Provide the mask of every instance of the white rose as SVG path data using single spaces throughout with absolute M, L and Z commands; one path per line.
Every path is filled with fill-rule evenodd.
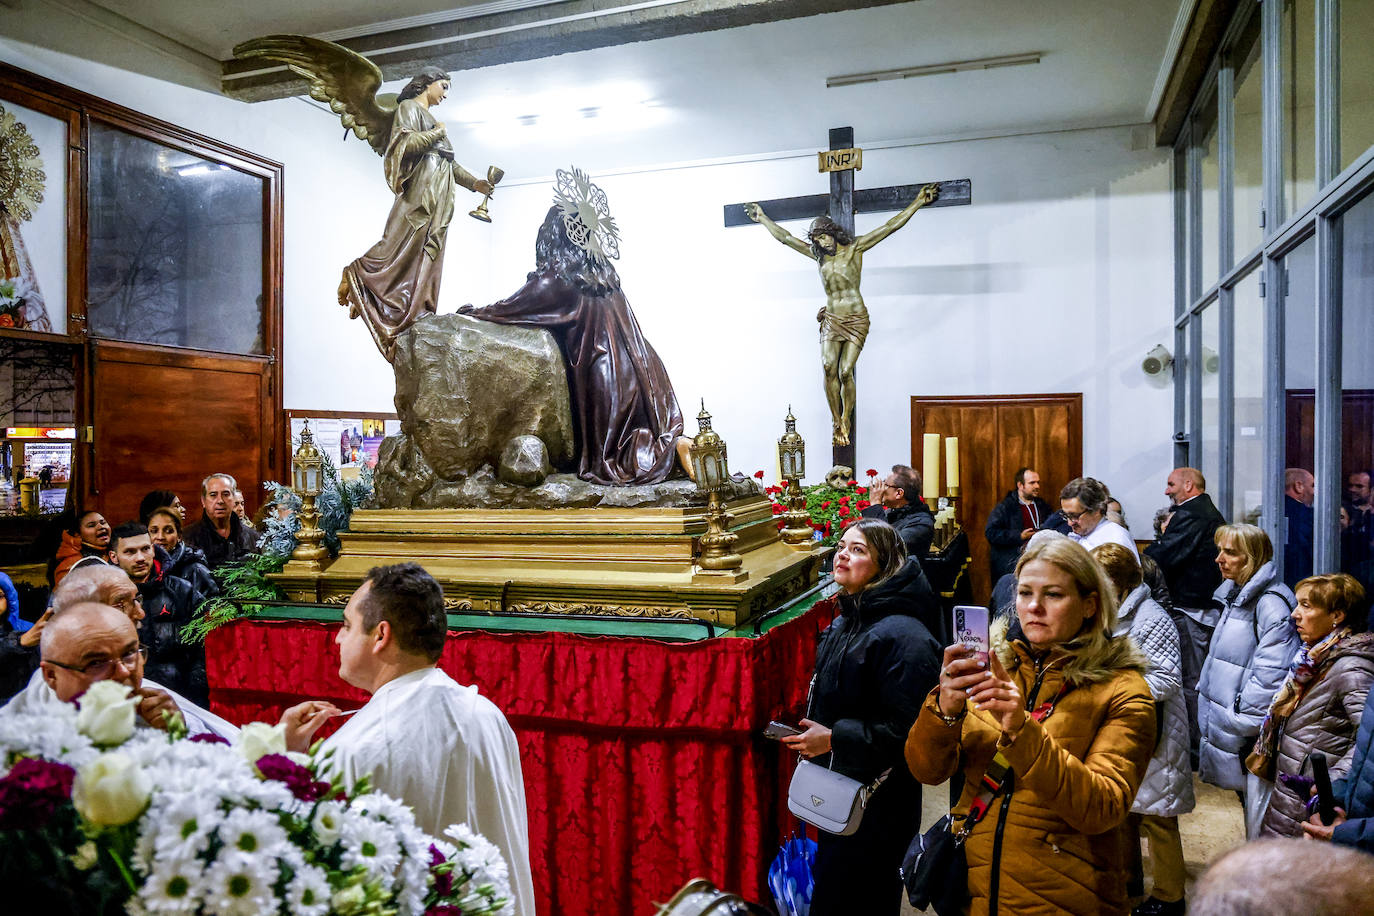
M 251 763 L 255 764 L 263 756 L 275 754 L 286 754 L 285 725 L 269 725 L 259 722 L 245 724 L 240 731 L 236 745 L 241 755 Z
M 72 795 L 73 804 L 80 815 L 88 822 L 98 827 L 120 826 L 132 822 L 145 810 L 151 796 L 151 779 L 126 753 L 107 752 L 81 767 L 74 781 Z
M 77 701 L 79 708 L 76 723 L 77 729 L 99 746 L 110 747 L 121 744 L 133 734 L 138 700 L 130 696 L 130 688 L 111 679 L 94 683 Z

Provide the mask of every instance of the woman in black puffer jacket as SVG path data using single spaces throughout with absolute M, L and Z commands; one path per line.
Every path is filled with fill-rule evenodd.
M 898 872 L 905 850 L 920 824 L 921 789 L 907 768 L 903 754 L 906 737 L 919 712 L 921 701 L 938 681 L 942 648 L 917 617 L 939 613 L 938 602 L 916 558 L 907 558 L 901 540 L 884 520 L 864 519 L 847 529 L 840 542 L 833 567 L 841 613 L 820 638 L 807 718 L 800 723 L 807 731 L 783 741 L 805 757 L 867 784 L 890 771 L 869 801 L 858 831 L 846 837 L 821 833 L 814 871 L 815 886 L 810 909 L 812 916 L 864 913 L 868 916 L 894 916 L 900 912 L 901 884 Z
M 210 571 L 203 552 L 181 540 L 182 529 L 180 516 L 173 507 L 163 507 L 152 512 L 147 522 L 149 534 L 154 545 L 162 576 L 172 576 L 186 580 L 202 597 L 215 597 L 219 592 L 219 586 Z

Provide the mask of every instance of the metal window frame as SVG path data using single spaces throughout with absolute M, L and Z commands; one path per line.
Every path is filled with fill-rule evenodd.
M 1175 364 L 1175 464 L 1202 462 L 1202 402 L 1201 317 L 1206 308 L 1219 309 L 1219 355 L 1222 365 L 1218 389 L 1218 504 L 1229 515 L 1234 504 L 1235 406 L 1235 285 L 1258 268 L 1263 300 L 1265 420 L 1261 525 L 1276 545 L 1275 563 L 1281 568 L 1284 538 L 1283 481 L 1286 445 L 1284 257 L 1315 236 L 1317 377 L 1314 473 L 1318 481 L 1315 510 L 1314 569 L 1328 572 L 1339 567 L 1340 443 L 1342 383 L 1343 213 L 1374 191 L 1374 145 L 1340 171 L 1340 0 L 1316 0 L 1314 11 L 1316 194 L 1285 214 L 1285 122 L 1283 52 L 1284 3 L 1253 0 L 1237 7 L 1189 112 L 1187 127 L 1176 142 L 1174 164 L 1175 348 L 1186 356 Z M 1262 108 L 1262 243 L 1239 259 L 1234 255 L 1234 66 L 1244 29 L 1257 9 L 1260 20 Z M 1219 188 L 1219 238 L 1201 238 L 1201 156 L 1196 125 L 1215 94 L 1217 109 Z M 1203 289 L 1201 272 L 1203 244 L 1218 244 L 1220 278 Z

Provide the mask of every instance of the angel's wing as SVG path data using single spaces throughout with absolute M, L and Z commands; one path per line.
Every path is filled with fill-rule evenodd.
M 383 155 L 389 141 L 396 106 L 393 97 L 376 95 L 384 79 L 381 70 L 373 63 L 350 49 L 328 41 L 297 35 L 271 35 L 244 42 L 232 49 L 238 58 L 261 58 L 286 64 L 288 68 L 310 82 L 309 96 L 327 104 L 340 117 L 342 124 L 361 139 L 366 140 L 379 155 Z

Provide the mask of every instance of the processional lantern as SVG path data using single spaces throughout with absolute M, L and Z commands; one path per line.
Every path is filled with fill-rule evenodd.
M 698 489 L 708 495 L 707 530 L 699 539 L 701 550 L 698 565 L 705 570 L 732 570 L 742 565 L 742 557 L 731 550 L 738 537 L 727 529 L 734 516 L 724 510 L 721 493 L 727 487 L 729 480 L 726 442 L 711 427 L 711 415 L 706 411 L 703 400 L 702 409 L 698 417 L 699 430 L 689 450 Z
M 805 443 L 802 437 L 796 430 L 796 420 L 789 407 L 785 422 L 785 431 L 778 441 L 778 454 L 781 477 L 787 483 L 787 499 L 788 511 L 782 515 L 783 526 L 780 537 L 791 547 L 808 546 L 813 540 L 813 529 L 806 508 L 806 499 L 800 488 L 800 481 L 805 475 Z
M 306 420 L 301 435 L 300 443 L 293 456 L 293 480 L 295 489 L 303 501 L 299 515 L 300 527 L 296 534 L 297 546 L 292 555 L 292 560 L 302 562 L 314 569 L 321 569 L 321 561 L 329 555 L 322 543 L 324 533 L 318 526 L 318 515 L 316 500 L 322 488 L 323 472 L 323 462 L 321 454 L 315 445 L 313 435 Z

